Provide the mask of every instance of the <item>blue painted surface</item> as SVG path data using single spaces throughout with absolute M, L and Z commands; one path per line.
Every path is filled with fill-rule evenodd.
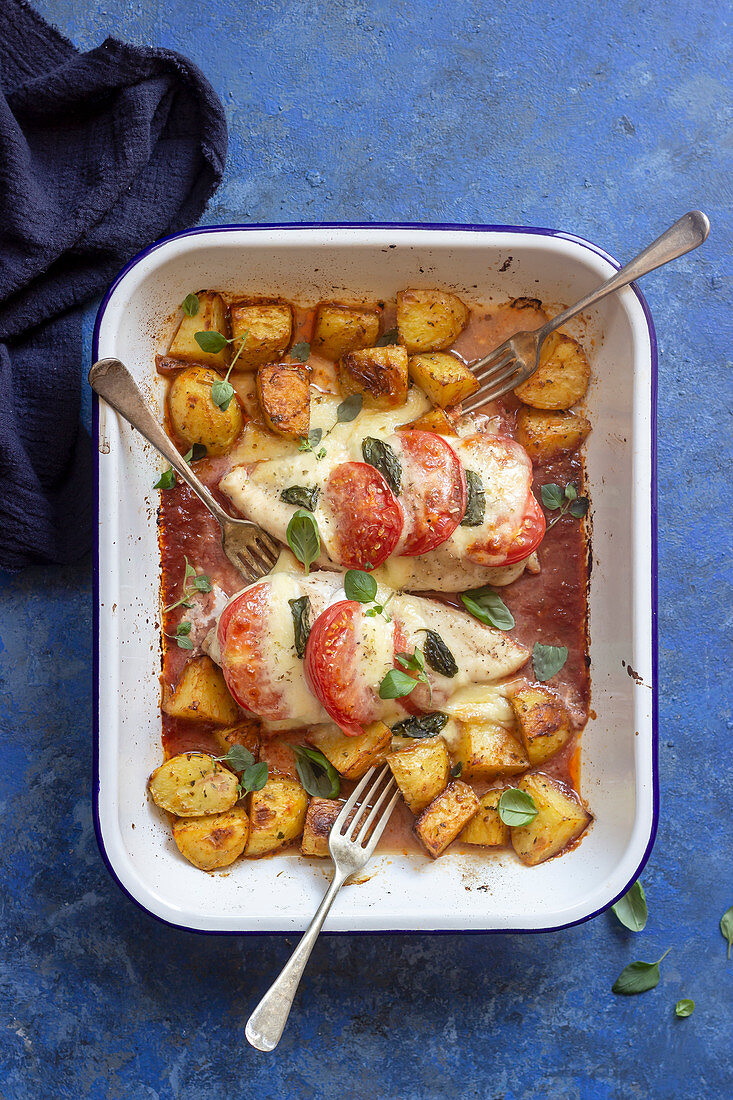
M 106 4 L 43 0 L 37 6 L 83 49 L 110 35 L 179 49 L 200 64 L 224 99 L 232 135 L 228 172 L 203 221 L 440 220 L 548 225 L 577 232 L 624 259 L 686 209 L 699 205 L 711 215 L 714 232 L 705 248 L 644 281 L 660 342 L 660 676 L 662 816 L 656 849 L 644 874 L 651 914 L 646 931 L 635 938 L 606 914 L 576 929 L 544 936 L 329 937 L 317 945 L 289 1030 L 275 1055 L 253 1053 L 242 1038 L 245 1015 L 290 951 L 284 938 L 205 938 L 163 928 L 121 896 L 98 856 L 91 820 L 91 564 L 0 579 L 0 794 L 1 816 L 0 1096 L 20 1100 L 41 1097 L 218 1099 L 223 1096 L 385 1098 L 404 1100 L 461 1096 L 507 1100 L 732 1096 L 733 962 L 727 964 L 717 919 L 733 901 L 733 807 L 730 566 L 726 558 L 731 507 L 730 218 L 730 33 L 727 5 L 600 3 L 566 0 L 556 6 L 456 1 L 439 12 L 428 2 L 330 2 L 327 15 L 302 2 L 227 5 L 220 0 L 107 0 Z M 634 999 L 615 998 L 609 988 L 626 962 L 658 957 L 670 945 L 658 989 Z M 691 1019 L 675 1021 L 673 1004 L 684 995 L 698 1002 Z

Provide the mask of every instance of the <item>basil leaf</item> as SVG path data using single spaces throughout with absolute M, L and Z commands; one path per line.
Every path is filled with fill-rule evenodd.
M 227 411 L 235 392 L 233 387 L 229 382 L 222 380 L 218 380 L 212 384 L 211 393 L 213 403 L 220 408 L 223 412 Z
M 399 494 L 401 486 L 401 465 L 395 452 L 390 445 L 379 439 L 372 437 L 366 437 L 362 443 L 362 454 L 365 462 L 376 468 L 383 476 L 394 493 Z
M 648 913 L 644 890 L 641 882 L 637 880 L 620 900 L 612 906 L 612 910 L 620 922 L 628 929 L 635 932 L 642 931 L 646 924 Z
M 305 566 L 306 575 L 309 571 L 310 566 L 318 557 L 320 553 L 320 538 L 316 521 L 311 513 L 303 509 L 299 509 L 292 517 L 287 528 L 286 535 L 289 546 L 297 559 Z
M 360 570 L 348 569 L 344 578 L 344 589 L 347 600 L 351 600 L 366 604 L 371 602 L 375 599 L 377 592 L 377 582 L 371 574 Z
M 164 490 L 169 490 L 174 487 L 176 480 L 175 472 L 172 467 L 163 472 L 158 482 L 152 487 L 154 488 Z
M 578 495 L 577 488 L 573 483 L 568 483 L 565 488 L 564 493 L 565 498 L 569 501 L 573 501 L 577 499 Z
M 562 646 L 544 645 L 540 643 L 535 643 L 532 653 L 533 664 L 536 678 L 542 682 L 549 680 L 560 671 L 566 662 L 568 654 L 568 647 Z
M 205 445 L 196 442 L 183 457 L 186 462 L 190 464 L 205 457 L 207 453 L 207 449 Z
M 202 574 L 195 577 L 192 583 L 194 588 L 198 591 L 207 593 L 212 591 L 212 585 L 209 577 L 205 574 Z
M 448 721 L 448 716 L 440 712 L 433 712 L 425 715 L 409 717 L 397 723 L 392 729 L 394 735 L 411 737 L 417 739 L 432 737 L 440 733 Z
M 375 343 L 375 347 L 382 347 L 395 344 L 398 342 L 398 330 L 396 327 L 387 331 L 378 337 Z
M 380 685 L 379 692 L 379 697 L 384 700 L 400 698 L 407 696 L 417 687 L 418 681 L 408 675 L 405 672 L 398 669 L 392 669 L 386 675 Z
M 230 766 L 234 771 L 242 772 L 247 768 L 254 764 L 254 757 L 250 751 L 244 746 L 239 744 L 234 744 L 229 750 L 225 756 L 215 758 Z
M 533 821 L 539 811 L 531 795 L 523 790 L 515 788 L 509 788 L 502 793 L 498 805 L 498 810 L 501 821 L 508 826 L 521 827 Z
M 362 409 L 363 403 L 363 395 L 359 393 L 348 396 L 338 407 L 337 410 L 337 422 L 342 423 L 347 423 L 353 421 L 358 416 Z
M 426 637 L 423 649 L 426 662 L 433 670 L 449 678 L 455 677 L 458 671 L 458 666 L 451 651 L 437 632 L 430 630 L 425 630 Z
M 184 650 L 193 650 L 194 646 L 192 640 L 188 637 L 184 635 L 176 635 L 176 642 L 178 647 Z
M 340 777 L 337 771 L 324 755 L 318 750 L 304 746 L 296 745 L 294 749 L 296 760 L 296 770 L 304 788 L 309 795 L 324 798 L 336 798 L 340 792 Z
M 310 343 L 303 341 L 297 342 L 299 343 L 294 344 L 289 353 L 291 357 L 303 363 L 307 361 L 310 355 Z
M 589 504 L 589 499 L 585 497 L 579 497 L 571 503 L 568 510 L 571 515 L 576 518 L 582 518 L 588 512 Z
M 320 493 L 320 488 L 317 486 L 312 487 L 294 486 L 284 489 L 281 493 L 281 499 L 285 502 L 289 504 L 304 508 L 311 512 L 314 512 Z
M 197 315 L 199 311 L 199 300 L 196 294 L 190 293 L 185 298 L 181 307 L 185 315 L 189 317 L 193 317 Z
M 720 929 L 723 936 L 727 941 L 728 944 L 727 959 L 730 960 L 731 954 L 731 948 L 733 945 L 733 906 L 726 911 L 721 919 L 720 924 Z
M 541 496 L 543 505 L 550 510 L 555 510 L 561 507 L 564 501 L 565 495 L 563 490 L 559 485 L 552 483 L 548 483 L 541 486 Z
M 228 343 L 227 339 L 219 332 L 214 331 L 200 331 L 195 333 L 194 337 L 199 346 L 204 352 L 216 354 L 222 350 Z
M 485 518 L 485 493 L 482 479 L 479 474 L 471 470 L 465 470 L 467 489 L 467 507 L 460 525 L 469 527 L 482 525 Z
M 675 1010 L 675 1015 L 679 1018 L 687 1018 L 692 1014 L 695 1008 L 695 1003 L 692 999 L 683 998 L 676 1003 Z
M 421 650 L 417 646 L 413 654 L 403 653 L 399 653 L 395 654 L 395 658 L 402 668 L 425 673 L 425 664 Z
M 450 769 L 450 776 L 453 780 L 459 778 L 462 772 L 463 768 L 463 762 L 459 761 Z
M 660 978 L 659 965 L 672 948 L 669 948 L 659 960 L 653 963 L 638 961 L 629 964 L 621 973 L 612 987 L 612 991 L 617 994 L 628 995 L 635 995 L 653 989 L 658 985 Z
M 515 621 L 513 616 L 501 598 L 489 586 L 468 591 L 461 595 L 461 600 L 469 613 L 485 624 L 503 630 L 508 630 L 514 627 Z
M 251 765 L 244 770 L 240 782 L 240 789 L 243 793 L 260 790 L 266 785 L 269 774 L 269 769 L 267 761 L 261 761 Z
M 294 627 L 294 641 L 297 657 L 303 660 L 307 641 L 310 631 L 310 602 L 308 596 L 302 596 L 288 601 L 291 609 Z

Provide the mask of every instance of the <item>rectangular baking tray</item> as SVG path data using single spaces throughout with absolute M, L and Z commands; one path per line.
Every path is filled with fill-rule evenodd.
M 415 854 L 388 853 L 374 858 L 360 882 L 343 889 L 325 926 L 329 931 L 546 931 L 581 922 L 607 908 L 636 879 L 652 848 L 658 817 L 656 718 L 656 343 L 648 306 L 635 286 L 610 297 L 584 317 L 577 332 L 590 352 L 593 377 L 586 404 L 593 426 L 586 453 L 592 532 L 590 607 L 592 716 L 583 735 L 581 790 L 596 820 L 577 848 L 536 868 L 526 868 L 509 852 L 498 854 L 449 852 L 436 862 Z M 146 796 L 146 777 L 161 760 L 159 694 L 159 562 L 156 521 L 160 457 L 101 400 L 95 406 L 98 534 L 95 577 L 95 825 L 101 853 L 122 890 L 153 916 L 178 927 L 212 933 L 291 932 L 305 928 L 326 887 L 331 866 L 303 860 L 296 851 L 261 860 L 239 861 L 225 872 L 206 875 L 184 861 L 176 849 L 166 820 Z M 325 299 L 390 299 L 402 288 L 439 286 L 487 304 L 527 295 L 557 306 L 575 301 L 620 266 L 598 246 L 569 234 L 536 228 L 493 226 L 335 225 L 207 226 L 156 242 L 130 262 L 113 283 L 99 308 L 94 335 L 94 359 L 115 356 L 125 362 L 160 410 L 163 387 L 154 370 L 154 354 L 164 346 L 171 313 L 190 291 L 205 287 L 313 303 Z

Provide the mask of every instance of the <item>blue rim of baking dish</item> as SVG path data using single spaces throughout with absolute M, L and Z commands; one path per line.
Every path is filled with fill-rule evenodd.
M 651 451 L 650 521 L 651 547 L 652 789 L 652 821 L 648 842 L 635 872 L 621 891 L 600 908 L 576 920 L 545 928 L 459 929 L 390 929 L 323 932 L 328 935 L 478 935 L 551 933 L 585 923 L 606 911 L 621 898 L 640 875 L 652 852 L 659 824 L 660 802 L 658 757 L 658 561 L 657 486 L 657 416 L 658 352 L 655 328 L 647 301 L 635 282 L 630 286 L 638 299 L 646 321 L 650 345 L 651 375 L 650 393 Z M 114 291 L 127 273 L 147 256 L 172 240 L 229 230 L 244 231 L 322 229 L 395 229 L 506 233 L 552 237 L 570 241 L 604 259 L 618 270 L 622 265 L 599 246 L 574 234 L 545 228 L 487 224 L 385 222 L 290 222 L 241 224 L 233 223 L 197 227 L 160 238 L 134 256 L 120 271 L 107 290 L 98 309 L 93 332 L 92 361 L 99 359 L 99 333 L 104 313 Z M 294 931 L 199 929 L 167 920 L 149 909 L 123 885 L 107 853 L 102 835 L 99 808 L 100 781 L 99 764 L 99 431 L 98 396 L 93 394 L 92 424 L 94 449 L 95 514 L 93 558 L 93 814 L 95 833 L 101 856 L 117 886 L 142 911 L 164 925 L 197 934 L 218 936 L 293 935 Z

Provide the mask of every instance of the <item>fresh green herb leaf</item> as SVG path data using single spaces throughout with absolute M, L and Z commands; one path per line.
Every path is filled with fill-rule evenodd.
M 238 744 L 233 744 L 225 755 L 213 758 L 226 764 L 235 771 L 241 773 L 247 768 L 254 764 L 254 758 L 252 754 L 245 746 Z
M 447 677 L 452 678 L 458 673 L 458 666 L 451 651 L 438 633 L 429 629 L 425 631 L 426 637 L 423 649 L 426 662 L 433 670 Z
M 523 790 L 516 788 L 509 788 L 502 793 L 498 805 L 498 810 L 501 821 L 508 826 L 520 827 L 530 823 L 538 815 L 538 809 L 531 795 Z
M 174 486 L 176 481 L 176 477 L 174 469 L 170 468 L 163 472 L 158 482 L 152 487 L 163 490 L 171 490 Z
M 463 762 L 460 761 L 451 767 L 450 772 L 450 776 L 453 780 L 459 778 L 462 772 L 463 768 Z
M 223 413 L 227 411 L 234 396 L 234 388 L 226 379 L 216 381 L 212 384 L 211 393 L 213 403 L 220 408 Z
M 293 345 L 289 353 L 291 357 L 302 363 L 306 362 L 310 355 L 310 344 L 304 341 L 300 341 Z
M 727 959 L 730 960 L 731 954 L 731 948 L 733 945 L 733 906 L 724 913 L 720 923 L 720 929 L 723 936 L 727 941 L 728 945 L 727 955 Z
M 307 437 L 302 437 L 299 442 L 299 447 L 300 451 L 311 452 L 315 453 L 318 460 L 326 454 L 325 449 L 321 448 L 321 451 L 315 451 L 321 441 L 323 434 L 322 428 L 311 429 Z
M 381 347 L 396 344 L 398 341 L 398 329 L 395 327 L 387 331 L 378 337 L 374 346 Z
M 296 770 L 303 786 L 308 794 L 317 797 L 332 799 L 338 797 L 340 790 L 340 778 L 338 773 L 321 751 L 297 744 L 294 748 L 296 759 Z
M 692 1014 L 695 1008 L 695 1003 L 692 999 L 683 998 L 676 1003 L 675 1010 L 675 1015 L 679 1018 L 687 1018 Z
M 425 673 L 425 661 L 421 650 L 417 646 L 412 654 L 404 653 L 399 653 L 395 654 L 395 658 L 403 668 Z
M 194 645 L 192 641 L 189 637 L 184 636 L 180 636 L 175 639 L 178 647 L 183 650 L 194 650 Z
M 363 394 L 357 393 L 349 396 L 337 407 L 337 422 L 342 423 L 352 422 L 360 414 L 363 404 Z
M 197 591 L 207 593 L 212 590 L 212 585 L 209 577 L 205 574 L 197 575 L 193 582 L 193 586 Z
M 565 495 L 561 487 L 554 483 L 546 483 L 541 486 L 541 496 L 543 505 L 550 510 L 555 510 L 561 507 L 564 502 Z
M 467 489 L 467 504 L 463 519 L 461 521 L 461 526 L 479 526 L 484 523 L 486 502 L 483 481 L 479 474 L 471 470 L 465 470 Z
M 384 700 L 406 697 L 417 687 L 418 681 L 404 672 L 398 669 L 392 669 L 386 675 L 380 685 L 379 692 L 379 697 Z
M 197 315 L 199 311 L 199 300 L 196 294 L 190 293 L 185 298 L 181 307 L 185 315 L 189 317 L 193 317 Z
M 204 352 L 215 354 L 219 352 L 226 346 L 228 342 L 227 338 L 216 330 L 195 332 L 194 337 L 199 346 Z
M 192 626 L 191 622 L 187 621 L 182 621 L 177 625 L 176 632 L 176 636 L 186 635 L 190 634 Z
M 568 512 L 575 518 L 582 518 L 587 514 L 589 507 L 589 500 L 585 497 L 580 497 L 571 503 Z
M 205 457 L 207 453 L 207 449 L 205 445 L 196 442 L 183 457 L 186 462 L 190 464 Z
M 440 733 L 448 721 L 448 716 L 440 712 L 433 712 L 424 715 L 410 717 L 397 723 L 392 729 L 394 735 L 411 737 L 417 739 L 432 737 Z
M 362 443 L 362 454 L 365 462 L 375 467 L 383 476 L 395 494 L 399 494 L 401 486 L 401 477 L 402 471 L 400 462 L 395 452 L 389 444 L 382 440 L 372 437 L 366 437 Z
M 294 641 L 296 653 L 299 659 L 303 659 L 310 630 L 310 602 L 308 596 L 302 596 L 288 601 L 291 609 L 294 627 Z
M 318 557 L 320 553 L 320 538 L 317 524 L 312 514 L 304 509 L 299 509 L 293 515 L 288 525 L 286 535 L 288 543 L 295 556 L 304 566 L 307 575 L 311 565 Z
M 573 483 L 569 483 L 565 488 L 564 494 L 565 498 L 569 501 L 575 501 L 578 496 L 577 488 Z
M 261 761 L 252 764 L 244 770 L 240 782 L 240 790 L 242 794 L 253 791 L 261 790 L 266 784 L 269 776 L 269 769 L 267 761 Z
M 375 599 L 377 592 L 377 582 L 371 574 L 360 570 L 348 569 L 344 577 L 344 589 L 347 600 L 352 600 L 364 604 L 370 603 Z M 379 611 L 384 610 L 380 606 Z
M 568 483 L 564 488 L 554 483 L 547 483 L 541 486 L 541 496 L 544 507 L 551 511 L 557 511 L 558 513 L 547 526 L 548 531 L 563 516 L 568 513 L 575 518 L 582 518 L 587 513 L 589 506 L 589 501 L 587 497 L 579 497 L 576 484 Z
M 563 646 L 544 645 L 540 643 L 535 643 L 532 653 L 533 665 L 536 678 L 542 682 L 549 680 L 561 670 L 565 664 L 568 656 L 568 648 Z
M 197 576 L 197 571 L 195 566 L 191 565 L 186 556 L 184 556 L 185 567 L 184 576 L 184 584 L 190 576 Z
M 612 991 L 617 994 L 628 995 L 635 995 L 653 989 L 658 985 L 660 978 L 659 965 L 669 952 L 671 947 L 656 962 L 652 963 L 641 961 L 636 961 L 628 965 L 621 973 L 612 987 Z
M 637 880 L 620 900 L 612 906 L 612 910 L 620 922 L 628 929 L 635 932 L 642 931 L 646 924 L 648 913 L 644 890 L 641 881 Z
M 210 578 L 205 574 L 198 575 L 195 567 L 189 563 L 188 559 L 184 556 L 185 567 L 183 583 L 183 594 L 178 600 L 163 608 L 164 612 L 168 612 L 179 606 L 190 608 L 192 604 L 189 598 L 199 592 L 207 593 L 212 590 Z M 193 578 L 192 583 L 188 584 L 189 578 Z M 180 648 L 194 648 L 184 645 Z
M 486 625 L 507 631 L 515 626 L 515 619 L 503 601 L 493 589 L 488 586 L 468 591 L 461 595 L 461 600 L 469 613 Z
M 307 509 L 310 513 L 314 511 L 320 494 L 320 488 L 317 486 L 310 487 L 296 486 L 292 486 L 281 491 L 281 499 L 286 503 Z

